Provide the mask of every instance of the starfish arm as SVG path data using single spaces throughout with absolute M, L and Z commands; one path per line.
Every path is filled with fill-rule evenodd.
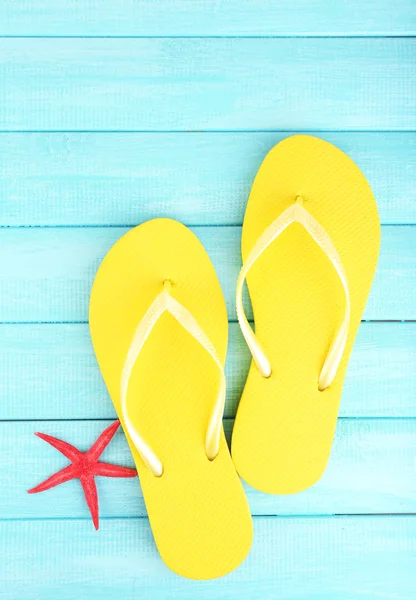
M 62 453 L 65 457 L 74 462 L 78 460 L 82 454 L 79 450 L 70 444 L 64 441 L 49 435 L 39 432 L 34 433 L 40 438 L 48 443 Z
M 64 468 L 47 479 L 27 492 L 31 494 L 44 491 L 56 486 L 69 480 L 76 477 L 74 470 L 74 466 L 71 464 Z
M 86 455 L 90 461 L 96 461 L 100 456 L 111 440 L 116 432 L 121 422 L 117 420 L 108 427 L 102 432 L 98 438 L 87 452 Z
M 94 474 L 98 476 L 125 478 L 126 477 L 133 477 L 137 476 L 137 471 L 134 469 L 126 467 L 101 462 L 97 462 L 94 469 Z
M 98 530 L 99 526 L 99 516 L 98 495 L 96 486 L 93 475 L 84 475 L 80 477 L 81 486 L 82 485 L 86 500 L 93 522 L 95 529 Z

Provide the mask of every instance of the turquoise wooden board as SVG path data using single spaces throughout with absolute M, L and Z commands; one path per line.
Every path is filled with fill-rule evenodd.
M 364 600 L 371 598 L 405 600 L 414 600 L 416 593 L 416 518 L 408 516 L 388 517 L 303 518 L 254 518 L 254 542 L 250 555 L 238 569 L 225 578 L 202 582 L 190 581 L 173 574 L 162 562 L 155 548 L 147 519 L 106 520 L 102 522 L 100 534 L 96 534 L 90 522 L 75 520 L 23 521 L 0 521 L 0 573 L 2 600 L 13 600 L 18 598 L 71 600 L 82 598 L 93 600 L 112 600 L 116 597 L 126 600 L 159 600 L 179 599 L 184 600 L 230 598 L 273 600 L 280 598 L 287 600 Z
M 109 38 L 2 38 L 0 57 L 0 79 L 2 83 L 2 99 L 0 107 L 0 129 L 5 131 L 22 130 L 297 130 L 373 130 L 411 130 L 416 128 L 414 101 L 416 94 L 416 39 L 408 38 L 284 38 L 280 39 L 194 38 L 181 39 Z
M 39 225 L 132 225 L 157 216 L 172 216 L 188 225 L 240 225 L 253 179 L 266 153 L 277 143 L 290 134 L 284 133 L 239 132 L 235 133 L 73 133 L 16 133 L 0 134 L 0 226 Z M 353 132 L 313 132 L 343 149 L 360 167 L 374 190 L 382 224 L 416 223 L 416 137 L 413 132 Z
M 116 414 L 101 377 L 90 340 L 87 324 L 47 324 L 37 325 L 23 324 L 19 325 L 0 325 L 0 377 L 1 387 L 0 420 L 73 419 L 115 418 Z M 360 328 L 351 358 L 344 387 L 340 415 L 344 417 L 416 417 L 416 369 L 416 323 L 391 323 L 363 322 Z M 229 342 L 226 368 L 227 388 L 226 417 L 234 417 L 250 363 L 250 355 L 237 323 L 230 323 Z
M 246 484 L 245 489 L 253 515 L 306 515 L 411 513 L 415 509 L 416 481 L 414 472 L 416 429 L 416 419 L 339 419 L 334 445 L 327 470 L 319 482 L 309 490 L 293 496 L 277 496 L 260 493 Z M 80 483 L 72 481 L 40 494 L 28 495 L 28 490 L 68 464 L 67 460 L 54 449 L 34 435 L 34 431 L 41 431 L 68 441 L 82 450 L 87 450 L 98 436 L 111 421 L 52 421 L 30 422 L 0 423 L 0 455 L 7 459 L 2 466 L 2 493 L 0 497 L 0 513 L 4 519 L 34 518 L 38 519 L 79 518 L 90 519 Z M 97 478 L 101 518 L 144 516 L 146 511 L 138 479 L 117 479 Z M 103 460 L 116 464 L 134 467 L 124 434 L 120 429 L 103 456 Z M 226 420 L 224 424 L 226 434 L 230 439 L 233 420 Z M 20 443 L 16 449 L 16 439 Z
M 390 0 L 348 0 L 335 0 L 329 3 L 324 0 L 299 0 L 295 3 L 290 0 L 264 0 L 260 6 L 257 0 L 229 0 L 225 2 L 214 2 L 210 0 L 117 0 L 85 0 L 75 3 L 71 0 L 3 0 L 0 6 L 0 35 L 75 36 L 165 36 L 278 35 L 415 35 L 416 29 L 413 1 L 403 0 L 395 3 Z
M 0 322 L 54 322 L 87 321 L 89 294 L 96 271 L 104 255 L 127 229 L 114 227 L 100 228 L 80 227 L 76 228 L 14 228 L 1 230 L 0 261 Z M 364 317 L 369 320 L 416 320 L 416 287 L 414 283 L 416 263 L 416 228 L 412 226 L 383 226 L 382 231 L 382 241 L 379 265 Z M 224 294 L 230 319 L 235 321 L 235 287 L 240 266 L 240 227 L 195 227 L 194 231 L 203 243 L 215 266 Z M 247 306 L 247 314 L 252 315 Z

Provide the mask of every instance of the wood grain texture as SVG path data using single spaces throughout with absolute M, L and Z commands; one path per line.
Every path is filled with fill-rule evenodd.
M 289 0 L 264 0 L 259 8 L 258 0 L 230 0 L 223 2 L 208 0 L 120 0 L 84 0 L 78 3 L 71 0 L 3 0 L 0 6 L 0 35 L 73 36 L 232 36 L 342 35 L 413 35 L 416 31 L 413 3 L 409 0 L 394 3 L 390 0 L 348 0 L 336 0 L 330 4 L 322 0 L 300 0 L 294 3 Z
M 1 96 L 0 113 L 0 130 L 24 130 L 285 130 L 350 129 L 411 130 L 416 128 L 414 101 L 416 94 L 416 39 L 408 38 L 365 39 L 339 38 L 273 38 L 239 39 L 235 38 L 179 39 L 13 38 L 3 38 L 1 42 L 0 63 Z
M 16 133 L 0 134 L 0 226 L 39 225 L 132 225 L 150 218 L 165 216 L 173 217 L 189 225 L 238 225 L 242 223 L 247 200 L 254 177 L 266 153 L 277 143 L 286 137 L 288 133 L 233 133 L 36 133 Z M 374 191 L 383 224 L 416 224 L 416 137 L 413 132 L 385 133 L 313 132 L 346 152 L 362 169 Z
M 0 420 L 76 419 L 115 418 L 115 412 L 101 377 L 91 343 L 87 324 L 23 325 L 0 325 Z M 360 328 L 351 358 L 345 383 L 340 413 L 344 417 L 416 417 L 416 373 L 414 367 L 416 363 L 416 323 L 374 323 L 363 322 Z M 237 323 L 230 323 L 226 370 L 227 386 L 226 417 L 234 417 L 245 382 L 250 361 L 250 355 Z
M 169 600 L 174 598 L 184 600 L 230 598 L 273 600 L 280 597 L 289 600 L 365 600 L 376 598 L 383 600 L 414 600 L 416 589 L 414 574 L 416 566 L 416 517 L 389 517 L 290 518 L 255 518 L 254 523 L 254 542 L 249 557 L 237 570 L 224 578 L 202 582 L 190 581 L 173 574 L 162 562 L 154 545 L 147 519 L 110 520 L 103 522 L 98 534 L 87 521 L 4 521 L 0 523 L 0 573 L 2 599 L 33 598 L 71 600 L 82 598 L 93 600 L 113 600 L 115 596 L 128 600 Z
M 83 228 L 70 228 L 2 229 L 1 234 L 0 257 L 0 322 L 59 322 L 87 320 L 89 295 L 94 276 L 103 257 L 113 244 L 126 232 L 125 228 Z M 381 254 L 373 286 L 364 316 L 368 320 L 416 320 L 416 287 L 414 283 L 416 264 L 416 228 L 412 226 L 383 226 L 382 232 Z M 194 231 L 204 245 L 216 269 L 225 297 L 230 319 L 235 320 L 235 286 L 240 266 L 240 227 L 195 227 Z M 251 311 L 247 305 L 247 314 L 251 317 Z
M 252 515 L 308 515 L 409 513 L 415 510 L 416 480 L 413 475 L 415 458 L 416 419 L 380 420 L 339 419 L 330 460 L 326 471 L 320 481 L 310 489 L 296 495 L 282 496 L 263 494 L 244 484 Z M 55 450 L 34 435 L 34 431 L 41 431 L 68 441 L 82 450 L 87 450 L 101 432 L 111 421 L 46 422 L 0 423 L 0 455 L 5 458 L 2 468 L 2 493 L 0 497 L 0 519 L 39 518 L 90 518 L 79 481 L 72 481 L 41 494 L 30 495 L 25 492 L 68 464 L 67 460 Z M 147 515 L 138 479 L 110 479 L 101 477 L 96 480 L 98 485 L 101 517 L 131 517 Z M 120 429 L 103 456 L 103 460 L 116 464 L 135 467 L 124 435 Z M 225 420 L 225 431 L 230 440 L 233 420 Z

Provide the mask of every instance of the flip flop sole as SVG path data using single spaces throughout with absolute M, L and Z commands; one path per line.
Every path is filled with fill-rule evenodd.
M 342 360 L 335 379 L 329 388 L 319 392 L 317 381 L 331 342 L 342 320 L 345 301 L 342 285 L 329 259 L 299 223 L 291 224 L 259 258 L 247 275 L 247 283 L 254 314 L 256 336 L 260 341 L 273 368 L 270 379 L 263 379 L 252 362 L 237 414 L 232 439 L 232 456 L 238 472 L 250 485 L 264 492 L 286 494 L 298 492 L 312 486 L 323 473 L 330 455 L 347 365 L 374 275 L 379 251 L 380 227 L 376 203 L 367 181 L 355 163 L 337 148 L 322 140 L 311 136 L 297 135 L 286 139 L 274 147 L 266 157 L 255 179 L 248 202 L 242 233 L 242 262 L 265 229 L 301 195 L 305 207 L 324 228 L 331 238 L 344 264 L 350 292 L 351 314 L 349 333 Z
M 176 574 L 195 579 L 209 579 L 221 576 L 236 568 L 249 552 L 252 535 L 251 516 L 241 483 L 235 471 L 223 432 L 218 456 L 210 462 L 205 453 L 205 438 L 208 424 L 218 391 L 219 379 L 218 368 L 205 349 L 169 314 L 165 313 L 155 325 L 136 362 L 129 383 L 127 400 L 130 418 L 135 428 L 151 447 L 163 463 L 164 471 L 162 477 L 155 477 L 146 467 L 128 435 L 128 440 L 138 472 L 154 537 L 162 559 Z M 163 289 L 163 282 L 168 278 L 172 283 L 172 296 L 189 310 L 209 337 L 223 364 L 226 356 L 228 322 L 224 299 L 214 268 L 201 243 L 189 229 L 171 219 L 155 219 L 131 230 L 116 243 L 104 259 L 96 275 L 90 300 L 90 330 L 97 359 L 108 390 L 123 426 L 120 402 L 120 381 L 123 364 L 135 330 L 148 308 Z

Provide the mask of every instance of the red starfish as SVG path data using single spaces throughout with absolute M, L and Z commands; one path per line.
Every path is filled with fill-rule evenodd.
M 95 476 L 116 477 L 135 477 L 138 473 L 133 469 L 97 461 L 113 437 L 120 424 L 118 420 L 104 430 L 88 451 L 83 453 L 67 442 L 45 434 L 37 432 L 35 434 L 58 450 L 69 459 L 72 463 L 50 477 L 40 484 L 28 491 L 28 493 L 38 493 L 49 489 L 74 478 L 79 478 L 83 489 L 88 507 L 96 530 L 99 526 L 98 494 L 94 478 Z

